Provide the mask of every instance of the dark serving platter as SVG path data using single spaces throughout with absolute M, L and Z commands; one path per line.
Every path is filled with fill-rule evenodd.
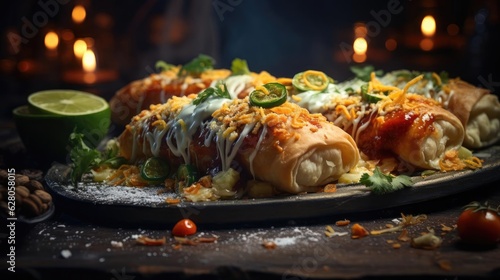
M 280 220 L 297 220 L 377 210 L 393 207 L 419 203 L 474 189 L 500 179 L 500 146 L 491 146 L 474 154 L 484 160 L 482 169 L 456 171 L 443 173 L 439 172 L 426 177 L 418 176 L 411 177 L 415 183 L 413 187 L 382 195 L 373 194 L 362 184 L 338 185 L 335 193 L 316 193 L 281 196 L 270 198 L 226 200 L 207 202 L 182 202 L 176 205 L 166 204 L 165 199 L 173 194 L 159 192 L 163 187 L 149 187 L 139 188 L 91 183 L 81 183 L 76 187 L 68 183 L 69 166 L 55 163 L 49 170 L 45 178 L 47 188 L 53 195 L 59 209 L 63 209 L 69 213 L 93 222 L 100 222 L 110 225 L 126 226 L 130 225 L 169 226 L 183 218 L 190 218 L 198 223 L 215 224 L 246 223 Z

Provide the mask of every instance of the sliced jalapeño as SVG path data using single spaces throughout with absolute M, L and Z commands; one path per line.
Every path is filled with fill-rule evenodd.
M 386 96 L 379 93 L 372 92 L 368 92 L 368 84 L 363 84 L 360 89 L 361 89 L 361 93 L 362 97 L 363 100 L 369 103 L 376 103 L 382 100 L 382 99 Z
M 170 172 L 170 167 L 166 160 L 159 157 L 152 157 L 147 159 L 145 163 L 142 165 L 141 172 L 141 177 L 148 181 L 162 181 L 166 179 Z
M 196 169 L 192 165 L 188 164 L 181 164 L 178 169 L 176 175 L 176 181 L 177 189 L 178 193 L 182 193 L 184 188 L 191 186 L 194 183 L 198 180 L 197 175 Z
M 270 108 L 278 106 L 286 102 L 288 93 L 286 87 L 279 83 L 268 83 L 261 86 L 256 87 L 256 89 L 250 93 L 250 104 L 253 106 L 259 106 L 265 108 Z
M 325 90 L 328 86 L 332 79 L 327 76 L 324 72 L 312 70 L 308 70 L 303 72 L 297 73 L 293 78 L 292 83 L 295 88 L 300 91 L 310 91 L 308 90 L 317 91 L 321 91 Z

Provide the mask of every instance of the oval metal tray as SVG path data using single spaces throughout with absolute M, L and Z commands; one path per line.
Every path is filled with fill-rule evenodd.
M 363 185 L 358 184 L 348 185 L 338 185 L 336 193 L 317 193 L 281 196 L 270 198 L 226 200 L 207 202 L 182 202 L 175 205 L 168 204 L 164 201 L 170 194 L 160 192 L 162 187 L 151 187 L 139 188 L 88 183 L 75 187 L 67 182 L 70 169 L 67 165 L 55 164 L 49 169 L 45 178 L 48 189 L 55 198 L 58 208 L 84 219 L 94 222 L 117 226 L 140 225 L 169 226 L 182 218 L 189 218 L 198 223 L 209 224 L 219 224 L 265 222 L 276 220 L 286 220 L 305 219 L 376 210 L 417 203 L 462 192 L 476 188 L 500 179 L 500 146 L 492 146 L 474 154 L 484 160 L 482 168 L 477 170 L 466 170 L 442 173 L 438 172 L 424 178 L 420 176 L 411 177 L 415 183 L 413 187 L 382 195 L 373 194 Z

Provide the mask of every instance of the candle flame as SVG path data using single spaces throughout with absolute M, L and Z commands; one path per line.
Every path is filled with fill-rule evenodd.
M 73 48 L 75 56 L 79 59 L 83 57 L 84 54 L 87 49 L 87 44 L 84 40 L 80 39 L 79 39 L 75 41 Z
M 46 47 L 51 50 L 55 50 L 57 47 L 59 43 L 59 38 L 57 34 L 55 32 L 51 31 L 46 34 L 44 41 Z
M 91 50 L 86 50 L 83 55 L 82 60 L 82 64 L 84 71 L 88 72 L 92 72 L 95 71 L 96 67 L 96 58 L 94 52 Z
M 81 23 L 85 20 L 86 16 L 86 12 L 85 8 L 81 5 L 77 5 L 73 8 L 72 13 L 72 18 L 75 23 Z
M 367 49 L 367 42 L 364 38 L 360 37 L 354 41 L 353 46 L 354 52 L 361 55 L 366 53 Z
M 362 38 L 363 37 L 359 37 L 354 41 L 353 46 L 354 53 L 353 56 L 353 60 L 358 63 L 362 63 L 362 62 L 366 61 L 367 56 L 366 55 L 367 49 L 368 47 L 366 39 Z
M 430 15 L 428 15 L 424 17 L 421 24 L 421 30 L 423 34 L 424 35 L 430 37 L 434 35 L 436 31 L 436 23 L 434 17 Z

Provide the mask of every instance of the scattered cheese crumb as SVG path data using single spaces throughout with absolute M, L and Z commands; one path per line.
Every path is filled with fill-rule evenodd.
M 64 251 L 63 249 L 60 253 L 63 258 L 67 259 L 71 257 L 72 255 L 71 251 L 66 249 Z

